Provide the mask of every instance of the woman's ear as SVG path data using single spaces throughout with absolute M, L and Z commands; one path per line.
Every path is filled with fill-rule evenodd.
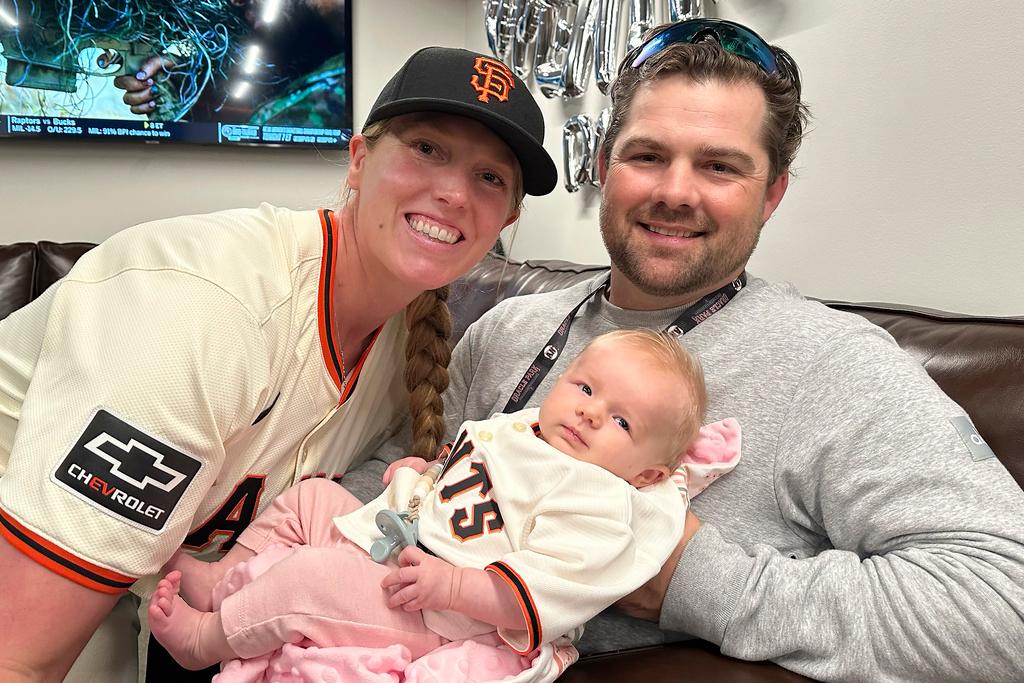
M 356 134 L 350 139 L 349 146 L 349 166 L 347 178 L 347 185 L 354 190 L 358 190 L 361 183 L 361 175 L 364 168 L 368 149 L 366 138 L 360 134 Z
M 507 218 L 504 224 L 502 225 L 502 229 L 515 222 L 519 218 L 521 210 L 517 209 L 511 213 Z

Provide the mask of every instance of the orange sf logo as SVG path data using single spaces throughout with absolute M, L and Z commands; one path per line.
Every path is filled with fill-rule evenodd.
M 511 90 L 515 87 L 514 77 L 508 66 L 495 59 L 484 57 L 476 57 L 474 68 L 477 73 L 471 77 L 471 85 L 479 93 L 478 100 L 485 103 L 489 103 L 489 97 L 493 95 L 500 101 L 507 101 Z

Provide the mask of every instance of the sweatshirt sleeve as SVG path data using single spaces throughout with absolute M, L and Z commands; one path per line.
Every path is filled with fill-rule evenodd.
M 848 333 L 828 343 L 800 381 L 779 437 L 773 485 L 781 515 L 796 535 L 819 542 L 821 551 L 808 558 L 792 558 L 767 545 L 744 547 L 729 541 L 726 531 L 705 524 L 690 541 L 675 572 L 662 611 L 661 628 L 686 632 L 719 644 L 724 654 L 744 659 L 769 659 L 799 673 L 825 680 L 1023 680 L 1024 665 L 1024 493 L 993 454 L 968 447 L 970 427 L 963 410 L 941 392 L 924 370 L 881 335 Z

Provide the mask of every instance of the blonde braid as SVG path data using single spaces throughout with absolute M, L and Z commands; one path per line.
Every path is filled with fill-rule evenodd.
M 410 454 L 431 460 L 435 455 L 445 430 L 442 394 L 449 384 L 448 366 L 451 355 L 450 337 L 452 329 L 451 316 L 446 302 L 449 294 L 449 286 L 423 292 L 406 307 L 406 319 L 409 332 L 406 347 L 406 361 L 405 382 L 410 401 L 410 411 L 413 421 L 413 446 Z

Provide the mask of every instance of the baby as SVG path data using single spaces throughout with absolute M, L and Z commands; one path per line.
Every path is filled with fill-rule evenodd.
M 377 647 L 399 643 L 408 646 L 414 658 L 454 640 L 496 635 L 521 655 L 573 630 L 653 577 L 681 538 L 687 501 L 669 478 L 698 433 L 707 403 L 701 366 L 671 336 L 646 330 L 615 331 L 592 340 L 561 375 L 540 407 L 463 424 L 454 443 L 444 449 L 442 473 L 418 506 L 418 541 L 381 565 L 367 555 L 381 535 L 374 521 L 379 510 L 405 511 L 428 463 L 415 457 L 399 460 L 385 472 L 386 491 L 364 507 L 340 486 L 324 480 L 307 480 L 284 492 L 245 531 L 221 561 L 209 564 L 179 553 L 170 562 L 148 609 L 152 633 L 181 665 L 196 670 L 227 659 L 257 657 L 291 643 Z M 230 586 L 230 569 L 259 555 L 274 556 L 254 579 L 242 586 Z

